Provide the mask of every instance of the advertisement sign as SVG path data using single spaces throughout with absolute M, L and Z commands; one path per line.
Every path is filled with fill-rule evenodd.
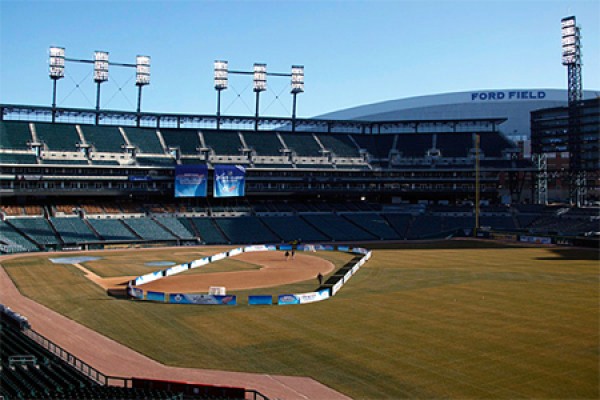
M 235 295 L 219 295 L 197 294 L 191 294 L 178 293 L 174 294 L 169 294 L 169 303 L 182 304 L 210 305 L 237 305 L 237 299 Z
M 341 278 L 332 288 L 331 295 L 333 296 L 341 289 L 344 284 L 343 278 L 342 280 Z
M 192 268 L 196 268 L 210 263 L 210 257 L 206 257 L 198 260 L 195 260 L 190 263 L 191 267 Z
M 131 285 L 128 289 L 128 292 L 129 296 L 138 299 L 143 299 L 143 290 L 139 288 L 131 287 Z
M 286 294 L 282 295 L 278 295 L 278 305 L 285 305 L 300 304 L 299 299 L 293 294 Z
M 214 178 L 213 193 L 214 197 L 235 197 L 244 196 L 245 192 L 244 188 L 245 184 L 245 167 L 238 165 L 221 165 L 217 164 L 214 168 Z
M 347 246 L 338 246 L 338 251 L 345 252 L 349 252 L 349 247 Z
M 528 236 L 521 236 L 520 239 L 521 243 L 522 242 L 537 244 L 551 244 L 551 238 L 546 237 Z
M 352 270 L 348 271 L 344 276 L 344 283 L 347 283 L 352 276 L 353 274 Z
M 175 197 L 207 197 L 207 182 L 208 170 L 206 165 L 177 165 L 175 169 Z
M 169 276 L 174 275 L 187 270 L 188 268 L 188 264 L 181 264 L 172 267 L 166 270 L 165 271 L 165 276 Z
M 160 270 L 162 271 L 158 271 L 141 276 L 140 276 L 135 279 L 135 283 L 136 285 L 140 285 L 148 283 L 161 278 L 163 276 L 162 273 L 164 271 Z
M 251 305 L 272 305 L 273 299 L 271 295 L 251 295 L 249 296 L 248 297 L 248 304 Z
M 153 301 L 157 301 L 164 302 L 165 300 L 165 294 L 164 292 L 160 292 L 148 291 L 146 297 L 147 300 Z
M 223 259 L 227 257 L 227 253 L 225 252 L 221 253 L 219 253 L 211 257 L 211 262 L 215 262 Z
M 265 245 L 255 245 L 251 246 L 248 246 L 244 248 L 244 252 L 254 252 L 267 251 L 271 250 Z
M 237 248 L 229 251 L 229 256 L 232 257 L 236 256 L 243 253 L 243 248 Z
M 305 304 L 320 301 L 325 300 L 329 298 L 329 289 L 325 289 L 318 292 L 313 292 L 297 294 L 295 295 L 298 300 L 300 304 Z

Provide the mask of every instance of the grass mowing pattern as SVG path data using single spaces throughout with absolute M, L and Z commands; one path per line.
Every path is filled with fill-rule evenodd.
M 300 306 L 274 307 L 209 307 L 160 304 L 110 299 L 96 286 L 88 282 L 76 268 L 66 265 L 46 265 L 32 257 L 3 262 L 7 271 L 24 294 L 163 363 L 180 366 L 310 376 L 354 398 L 430 398 L 449 397 L 472 398 L 598 398 L 599 374 L 599 276 L 597 251 L 521 248 L 501 249 L 435 249 L 375 250 L 372 258 L 336 297 L 328 301 Z M 315 281 L 283 288 L 273 288 L 260 291 L 276 294 L 305 286 L 314 289 Z

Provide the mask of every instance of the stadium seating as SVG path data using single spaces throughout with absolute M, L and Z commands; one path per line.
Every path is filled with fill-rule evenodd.
M 182 154 L 192 155 L 196 155 L 199 153 L 198 149 L 201 145 L 197 130 L 160 129 L 162 136 L 168 148 L 179 148 Z
M 141 166 L 147 166 L 168 167 L 173 167 L 175 164 L 175 159 L 168 157 L 137 157 L 136 162 Z
M 398 136 L 396 147 L 397 150 L 402 153 L 402 158 L 422 158 L 426 155 L 427 151 L 433 147 L 432 134 L 425 134 L 402 134 Z
M 239 244 L 248 243 L 277 243 L 282 240 L 274 234 L 262 224 L 258 217 L 250 216 L 242 216 L 244 217 L 220 218 L 214 218 L 215 222 L 229 239 L 231 243 Z
M 243 133 L 243 136 L 247 145 L 255 151 L 258 156 L 279 156 L 283 147 L 277 136 L 277 134 L 273 132 L 259 132 L 249 131 Z
M 29 146 L 28 143 L 33 142 L 33 139 L 28 122 L 0 121 L 0 125 L 1 149 L 19 150 L 29 150 Z
M 153 220 L 146 217 L 141 218 L 124 219 L 123 222 L 127 225 L 140 236 L 143 240 L 159 241 L 164 240 L 162 241 L 176 240 L 176 237 L 174 236 L 159 225 Z
M 359 213 L 357 214 L 343 214 L 343 217 L 366 230 L 378 238 L 384 240 L 396 240 L 400 239 L 400 235 L 391 227 L 387 221 L 378 214 L 374 213 Z
M 284 132 L 280 134 L 289 149 L 295 152 L 297 156 L 306 157 L 315 157 L 322 156 L 321 147 L 316 141 L 311 133 L 300 132 L 290 133 Z
M 480 217 L 480 226 L 483 227 L 488 226 L 495 230 L 507 230 L 514 231 L 516 228 L 514 221 L 511 215 L 503 216 L 486 216 L 484 215 Z
M 108 152 L 119 153 L 124 151 L 123 147 L 126 143 L 118 128 L 113 126 L 80 125 L 80 128 L 86 141 L 86 143 L 93 146 L 97 152 Z
M 28 237 L 36 243 L 42 246 L 53 245 L 59 244 L 60 242 L 46 219 L 40 218 L 15 218 L 8 221 L 11 224 L 21 232 L 25 233 Z
M 91 230 L 82 219 L 74 217 L 51 217 L 50 220 L 64 243 L 72 243 L 95 242 L 99 241 L 99 239 Z
M 445 233 L 443 229 L 442 220 L 440 217 L 428 215 L 420 215 L 415 218 L 412 223 L 409 229 L 407 236 L 408 239 L 428 239 L 444 237 Z
M 268 226 L 278 237 L 287 242 L 300 239 L 303 241 L 326 241 L 330 239 L 318 231 L 298 216 L 262 216 L 260 218 L 264 224 Z
M 164 154 L 164 150 L 158 138 L 157 133 L 155 129 L 150 129 L 130 127 L 124 128 L 127 137 L 132 145 L 136 146 L 139 152 L 141 153 Z
M 88 222 L 97 233 L 106 241 L 136 241 L 140 240 L 135 234 L 125 227 L 121 220 L 107 219 L 89 219 Z
M 472 133 L 454 132 L 448 132 L 446 133 L 437 133 L 436 136 L 437 141 L 436 146 L 440 151 L 442 157 L 459 158 L 465 158 L 469 156 L 470 151 L 474 146 L 473 137 Z
M 202 133 L 207 147 L 212 148 L 217 155 L 240 155 L 241 153 L 242 144 L 237 131 L 218 131 L 204 130 Z
M 323 134 L 319 134 L 318 137 L 321 142 L 325 148 L 331 151 L 335 156 L 340 157 L 360 157 L 358 149 L 354 143 L 351 140 L 348 135 L 332 134 L 327 135 Z
M 396 135 L 353 135 L 353 139 L 357 142 L 361 149 L 365 149 L 373 158 L 378 159 L 384 159 L 388 158 L 390 150 L 393 145 L 394 139 Z
M 392 213 L 383 213 L 382 216 L 399 235 L 401 239 L 406 239 L 407 231 L 412 217 L 408 214 Z
M 500 133 L 496 132 L 488 132 L 480 134 L 480 146 L 485 157 L 501 157 L 503 149 L 511 149 L 515 147 L 509 140 Z
M 37 159 L 36 155 L 32 153 L 28 154 L 20 153 L 0 153 L 0 163 L 5 164 L 37 164 Z
M 81 141 L 77 132 L 74 124 L 42 123 L 36 123 L 35 126 L 38 139 L 46 144 L 49 150 L 60 151 L 77 151 L 76 144 L 80 143 Z
M 194 217 L 190 219 L 194 225 L 202 241 L 206 244 L 225 244 L 230 241 L 226 238 L 225 238 L 219 229 L 214 225 L 213 221 L 209 218 L 204 218 Z
M 339 241 L 349 241 L 376 240 L 375 236 L 362 229 L 340 216 L 332 213 L 325 213 L 321 214 L 308 214 L 302 215 L 303 219 L 334 240 Z
M 178 237 L 185 240 L 190 240 L 195 238 L 194 234 L 190 232 L 190 230 L 180 222 L 180 220 L 174 217 L 168 217 L 164 217 L 156 218 L 156 222 L 164 227 Z
M 33 251 L 37 251 L 38 247 L 34 243 L 17 231 L 10 225 L 3 221 L 0 221 L 0 242 L 2 245 L 0 251 L 4 253 L 13 253 Z

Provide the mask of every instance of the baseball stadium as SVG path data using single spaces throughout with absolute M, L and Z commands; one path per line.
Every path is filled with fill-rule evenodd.
M 452 398 L 547 398 L 592 399 L 600 397 L 599 271 L 598 144 L 600 109 L 597 91 L 584 91 L 574 109 L 569 100 L 571 90 L 541 89 L 476 90 L 380 103 L 306 118 L 259 116 L 258 100 L 268 74 L 263 64 L 254 64 L 256 116 L 180 114 L 115 110 L 0 103 L 0 399 L 166 399 L 237 400 Z M 67 60 L 61 47 L 50 48 L 50 74 L 55 90 Z M 100 84 L 108 79 L 108 53 L 95 52 L 94 77 L 100 99 Z M 149 59 L 139 56 L 136 66 L 139 97 L 149 80 Z M 227 89 L 228 63 L 215 61 L 215 90 Z M 291 78 L 293 98 L 304 90 L 303 66 L 293 66 Z M 545 163 L 542 153 L 559 159 L 567 153 L 566 164 Z M 574 148 L 572 128 L 583 135 Z

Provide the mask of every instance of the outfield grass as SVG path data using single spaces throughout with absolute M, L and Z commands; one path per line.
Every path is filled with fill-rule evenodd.
M 69 265 L 47 265 L 30 257 L 3 262 L 7 271 L 23 293 L 45 305 L 161 362 L 177 366 L 310 376 L 354 398 L 599 398 L 599 265 L 597 252 L 574 249 L 527 248 L 423 249 L 375 250 L 372 258 L 332 300 L 307 305 L 278 307 L 204 307 L 134 302 L 109 298 L 102 290 L 85 279 L 80 271 Z M 276 294 L 314 287 L 314 281 L 261 291 Z M 342 265 L 347 255 L 318 253 Z M 155 261 L 157 256 L 140 253 L 134 255 L 141 261 Z M 254 291 L 236 293 L 242 296 Z

